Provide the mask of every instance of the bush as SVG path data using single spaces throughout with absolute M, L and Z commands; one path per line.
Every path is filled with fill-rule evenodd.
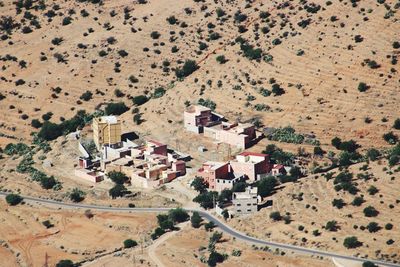
M 361 92 L 364 92 L 368 90 L 369 88 L 369 87 L 366 83 L 362 82 L 360 82 L 358 86 L 358 90 Z
M 110 103 L 106 106 L 105 111 L 106 114 L 109 115 L 120 115 L 130 109 L 122 102 L 118 102 L 120 103 Z
M 116 184 L 114 187 L 109 190 L 109 195 L 114 199 L 118 197 L 122 197 L 126 194 L 128 193 L 128 192 L 125 186 L 121 184 Z
M 17 205 L 22 202 L 23 198 L 20 195 L 16 194 L 8 194 L 6 197 L 6 201 L 9 205 L 13 206 Z
M 44 221 L 41 223 L 48 229 L 54 227 L 54 225 L 48 220 Z
M 380 153 L 377 149 L 373 148 L 372 148 L 368 150 L 366 156 L 367 156 L 369 160 L 373 161 L 377 160 L 380 155 Z
M 379 191 L 375 186 L 371 185 L 368 189 L 367 191 L 370 195 L 374 195 Z
M 258 193 L 261 197 L 265 197 L 271 194 L 277 184 L 277 182 L 276 178 L 272 176 L 267 176 L 269 177 L 264 178 L 257 182 L 256 186 L 258 187 Z
M 70 17 L 65 17 L 62 22 L 63 27 L 64 26 L 68 25 L 72 22 L 72 18 Z
M 31 122 L 31 126 L 37 129 L 41 127 L 43 124 L 37 119 L 33 119 Z
M 184 209 L 180 208 L 176 208 L 169 211 L 168 215 L 172 222 L 176 223 L 180 223 L 188 220 L 189 219 L 189 215 L 188 214 Z
M 396 136 L 393 132 L 389 132 L 385 134 L 384 133 L 383 138 L 387 143 L 392 144 L 392 145 L 397 143 L 398 139 L 397 134 Z
M 92 99 L 93 93 L 89 91 L 87 91 L 83 93 L 80 97 L 81 100 L 88 101 L 91 99 Z
M 400 118 L 398 118 L 394 121 L 393 128 L 395 129 L 400 130 Z
M 121 184 L 121 185 L 127 182 L 129 179 L 124 173 L 115 171 L 112 171 L 107 174 L 107 175 L 113 182 L 117 184 Z
M 215 110 L 216 108 L 216 103 L 213 101 L 209 99 L 205 99 L 201 98 L 198 100 L 198 104 L 209 108 L 212 110 Z
M 131 248 L 136 246 L 139 244 L 134 240 L 130 239 L 126 239 L 123 243 L 124 244 L 124 248 Z
M 349 237 L 347 237 L 345 238 L 343 243 L 344 247 L 349 248 L 347 249 L 351 248 L 355 248 L 359 246 L 361 246 L 361 242 L 358 241 L 357 237 L 353 236 Z
M 213 230 L 211 229 L 215 228 L 215 226 L 214 222 L 211 221 L 207 223 L 204 225 L 205 230 L 208 231 Z
M 85 194 L 83 191 L 77 188 L 74 188 L 70 194 L 69 195 L 69 196 L 71 200 L 71 201 L 75 202 L 79 202 L 83 201 Z
M 223 64 L 227 62 L 227 60 L 224 55 L 220 55 L 216 57 L 216 61 L 221 64 Z
M 159 87 L 157 88 L 156 88 L 153 94 L 153 98 L 159 98 L 163 96 L 166 92 L 166 91 L 163 87 Z
M 352 202 L 351 204 L 354 206 L 360 206 L 365 202 L 363 198 L 364 197 L 355 197 Z
M 216 192 L 203 192 L 194 198 L 193 201 L 199 203 L 201 207 L 202 207 L 205 209 L 209 209 L 214 207 L 214 199 L 216 199 L 218 195 L 218 193 Z
M 161 35 L 159 32 L 155 31 L 153 31 L 153 33 L 152 31 L 150 35 L 152 39 L 158 39 Z
M 196 176 L 192 182 L 191 185 L 197 192 L 201 193 L 205 192 L 207 188 L 207 184 L 206 183 L 202 177 L 198 177 Z
M 198 69 L 197 63 L 193 60 L 186 60 L 182 68 L 177 68 L 175 71 L 176 77 L 179 78 L 184 78 L 190 75 Z
M 140 96 L 136 96 L 132 98 L 132 101 L 134 105 L 139 106 L 144 104 L 149 100 L 147 96 L 143 95 L 138 95 Z
M 373 263 L 374 262 L 367 261 L 365 262 L 363 262 L 362 267 L 377 267 L 379 266 Z
M 370 206 L 369 206 L 365 208 L 364 208 L 363 212 L 366 217 L 376 217 L 379 213 L 374 207 Z
M 341 199 L 334 199 L 332 202 L 332 204 L 333 206 L 338 208 L 339 209 L 343 208 L 345 206 L 345 202 Z
M 328 221 L 326 224 L 325 229 L 329 231 L 337 231 L 338 226 L 337 225 L 337 221 L 333 220 L 332 221 Z
M 269 216 L 272 220 L 277 221 L 281 220 L 282 218 L 281 214 L 279 213 L 281 212 L 276 211 L 275 212 L 271 212 Z
M 56 267 L 75 267 L 74 263 L 70 260 L 66 259 L 68 260 L 60 260 L 56 265 Z
M 201 225 L 202 219 L 198 212 L 195 211 L 191 217 L 191 223 L 192 227 L 197 228 L 199 228 Z
M 51 177 L 43 177 L 40 181 L 40 183 L 42 187 L 43 188 L 49 190 L 47 189 L 52 189 L 57 183 L 56 178 L 55 180 L 54 176 L 49 176 Z
M 377 224 L 379 223 L 374 222 L 370 222 L 366 227 L 370 233 L 376 232 L 380 230 L 382 228 Z
M 400 42 L 396 41 L 394 43 L 393 41 L 392 47 L 395 49 L 399 49 L 400 47 Z
M 391 230 L 393 228 L 393 224 L 389 223 L 388 222 L 385 226 L 386 231 L 387 230 Z

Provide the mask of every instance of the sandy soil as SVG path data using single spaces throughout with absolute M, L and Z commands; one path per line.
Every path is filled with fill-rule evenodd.
M 103 6 L 72 2 L 58 3 L 61 12 L 72 9 L 76 12 L 70 25 L 61 26 L 62 16 L 57 16 L 49 23 L 41 11 L 29 10 L 38 17 L 41 27 L 28 34 L 24 34 L 17 30 L 5 41 L 0 42 L 1 55 L 9 54 L 27 62 L 27 67 L 21 69 L 16 62 L 8 61 L 1 62 L 5 68 L 2 74 L 6 82 L 1 83 L 0 88 L 6 98 L 0 102 L 1 109 L 9 111 L 0 114 L 3 124 L 2 133 L 28 138 L 31 131 L 30 121 L 49 111 L 54 113 L 52 121 L 58 122 L 60 117 L 70 118 L 78 109 L 93 110 L 100 103 L 111 101 L 123 101 L 131 105 L 127 97 L 146 93 L 150 95 L 156 87 L 162 86 L 168 90 L 165 96 L 150 101 L 139 108 L 145 122 L 138 126 L 134 125 L 131 112 L 127 112 L 123 117 L 125 123 L 143 134 L 149 134 L 171 144 L 178 140 L 182 149 L 189 151 L 206 141 L 199 138 L 193 143 L 194 135 L 184 132 L 182 128 L 182 112 L 185 101 L 196 102 L 200 97 L 209 98 L 216 102 L 218 111 L 233 120 L 245 120 L 259 116 L 266 126 L 282 126 L 291 125 L 301 132 L 314 132 L 324 145 L 334 136 L 356 139 L 366 146 L 383 146 L 382 133 L 387 132 L 395 119 L 399 115 L 398 66 L 390 63 L 391 58 L 398 56 L 398 51 L 392 47 L 395 37 L 398 13 L 385 20 L 386 8 L 372 0 L 363 1 L 353 8 L 345 1 L 326 6 L 324 1 L 316 1 L 323 6 L 317 14 L 307 13 L 299 3 L 290 3 L 289 7 L 277 8 L 283 1 L 255 1 L 246 8 L 244 2 L 233 2 L 228 5 L 211 1 L 196 3 L 190 0 L 152 1 L 145 5 L 135 4 L 128 0 L 106 1 Z M 229 45 L 239 35 L 274 57 L 271 63 L 251 61 L 240 55 L 239 45 Z M 162 61 L 169 60 L 171 70 L 178 66 L 178 60 L 195 59 L 201 68 L 182 82 L 175 82 L 173 71 L 163 72 Z M 215 10 L 220 6 L 230 17 L 238 10 L 247 15 L 247 20 L 242 23 L 249 31 L 239 34 L 232 18 L 224 22 L 216 19 Z M 274 78 L 287 92 L 278 97 L 262 97 L 257 91 L 259 87 L 270 88 L 269 78 Z M 207 26 L 210 22 L 217 26 L 213 30 L 221 34 L 220 40 L 206 42 Z M 18 22 L 22 15 L 15 15 L 15 9 L 10 0 L 5 2 L 0 14 L 14 16 Z M 269 11 L 276 24 L 275 28 L 259 19 L 259 11 Z M 87 90 L 93 92 L 93 100 L 78 105 L 79 96 Z M 168 25 L 166 18 L 172 15 L 189 26 Z M 374 60 L 381 66 L 377 69 L 371 69 L 361 63 L 366 59 Z M 253 105 L 261 103 L 270 106 L 270 111 L 264 112 L 255 111 Z M 363 94 L 357 88 L 359 82 L 366 82 L 371 88 Z M 56 63 L 54 53 L 64 54 L 67 63 Z M 209 47 L 197 56 L 199 41 L 207 43 Z M 216 55 L 224 55 L 229 61 L 219 65 L 215 60 Z M 311 20 L 309 25 L 303 29 L 297 23 L 307 17 Z M 56 99 L 52 97 L 52 89 L 58 86 L 63 89 Z M 123 7 L 129 7 L 131 17 L 124 22 Z M 54 37 L 61 37 L 65 40 L 59 45 L 50 44 Z M 127 95 L 118 99 L 113 92 L 118 88 Z M 122 48 L 130 54 L 123 59 L 116 53 Z M 137 77 L 140 82 L 132 84 L 127 80 L 130 75 Z M 246 99 L 250 94 L 257 98 L 246 107 Z M 161 35 L 156 41 L 149 34 L 157 30 Z M 275 46 L 270 43 L 278 36 L 283 43 Z M 270 32 L 266 34 L 259 32 L 263 26 L 269 26 Z M 361 35 L 364 40 L 358 44 L 354 41 L 355 35 Z M 15 87 L 15 81 L 22 78 L 27 83 Z M 102 48 L 109 54 L 103 58 L 97 55 Z M 82 17 L 79 12 L 84 9 L 90 13 L 89 17 Z M 112 36 L 117 40 L 114 44 L 108 44 L 106 39 Z M 120 72 L 112 71 L 116 63 L 120 63 Z M 170 53 L 174 44 L 180 50 L 176 53 Z M 393 10 L 395 1 L 385 1 Z M 76 48 L 79 43 L 87 45 L 87 49 Z M 52 7 L 54 1 L 48 1 L 46 11 Z M 363 122 L 366 117 L 372 118 L 372 124 Z M 40 61 L 41 52 L 48 58 L 44 61 Z M 28 120 L 21 119 L 21 114 L 28 114 Z M 304 55 L 296 56 L 298 50 L 304 50 Z M 222 81 L 222 88 L 217 87 L 218 79 Z M 231 89 L 237 85 L 241 86 L 241 90 Z M 115 11 L 116 16 L 110 17 L 110 11 Z M 203 28 L 203 33 L 196 33 L 198 28 Z M 102 27 L 109 22 L 112 28 Z M 96 88 L 105 94 L 96 94 Z M 173 43 L 168 39 L 177 36 Z M 285 32 L 289 32 L 288 37 L 282 37 Z M 150 66 L 156 62 L 156 69 Z M 389 122 L 381 121 L 385 117 Z M 90 27 L 94 32 L 88 33 Z
M 366 255 L 373 258 L 387 257 L 398 260 L 400 251 L 397 244 L 400 240 L 400 231 L 395 226 L 400 224 L 398 199 L 399 195 L 399 173 L 389 174 L 383 171 L 385 164 L 371 163 L 367 172 L 373 175 L 373 179 L 366 181 L 354 177 L 360 191 L 357 195 L 364 195 L 365 202 L 359 207 L 351 205 L 354 196 L 342 191 L 336 192 L 333 187 L 332 179 L 328 183 L 324 177 L 312 176 L 302 179 L 297 183 L 286 183 L 284 188 L 272 196 L 273 206 L 261 209 L 262 210 L 253 216 L 231 219 L 230 224 L 245 233 L 265 239 L 311 247 L 353 255 L 355 254 Z M 360 247 L 355 249 L 346 249 L 343 245 L 343 240 L 348 236 L 355 236 L 364 244 Z M 273 222 L 268 215 L 273 211 L 278 211 L 283 215 L 289 212 L 292 222 L 286 225 L 283 221 Z M 364 216 L 363 209 L 371 204 L 379 211 L 379 216 L 370 218 Z M 382 229 L 375 233 L 371 233 L 367 230 L 361 230 L 360 226 L 366 226 L 370 222 L 377 222 Z M 321 228 L 330 220 L 336 220 L 340 229 L 335 232 L 331 232 Z M 333 199 L 343 199 L 347 205 L 341 209 L 334 208 L 331 203 Z M 380 190 L 376 195 L 372 196 L 368 194 L 367 190 L 372 184 Z M 360 172 L 361 164 L 351 166 L 350 170 L 356 173 Z M 388 223 L 394 224 L 393 230 L 385 230 L 384 226 Z M 300 193 L 304 193 L 302 202 L 296 198 Z M 317 229 L 322 235 L 314 236 L 312 232 Z M 391 245 L 385 244 L 390 238 L 396 242 Z M 299 225 L 305 226 L 303 232 L 298 229 Z M 353 229 L 356 224 L 359 229 Z M 306 243 L 301 239 L 306 238 Z
M 1 222 L 0 237 L 2 244 L 0 251 L 3 266 L 43 266 L 47 252 L 49 266 L 54 266 L 60 259 L 70 259 L 76 262 L 90 259 L 103 253 L 108 253 L 123 246 L 123 241 L 128 238 L 145 242 L 156 225 L 155 214 L 116 214 L 93 212 L 94 218 L 88 219 L 83 212 L 55 210 L 42 207 L 34 207 L 26 205 L 10 207 L 2 200 L 0 204 Z M 48 229 L 41 223 L 48 219 L 54 226 Z

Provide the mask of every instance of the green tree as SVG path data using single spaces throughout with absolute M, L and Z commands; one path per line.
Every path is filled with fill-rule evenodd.
M 364 263 L 363 261 L 362 267 L 377 267 L 379 266 L 370 261 L 365 261 Z
M 122 102 L 118 102 L 120 103 L 108 103 L 105 109 L 105 113 L 108 115 L 120 115 L 126 112 L 126 111 L 130 109 Z
M 224 256 L 219 253 L 215 251 L 212 251 L 209 256 L 208 260 L 207 261 L 208 266 L 210 266 L 212 267 L 217 265 L 217 263 L 220 263 L 224 261 Z
M 189 214 L 184 209 L 180 208 L 177 208 L 170 210 L 168 216 L 169 214 L 169 218 L 175 223 L 180 223 L 188 220 L 189 218 Z
M 196 176 L 192 182 L 191 185 L 194 189 L 200 193 L 202 193 L 206 191 L 207 187 L 207 185 L 205 181 L 204 182 L 204 178 Z
M 143 95 L 139 95 L 132 98 L 132 100 L 133 104 L 137 106 L 139 106 L 144 104 L 150 99 L 147 96 Z
M 367 190 L 367 192 L 371 195 L 375 195 L 379 191 L 375 186 L 371 185 Z
M 358 196 L 354 198 L 351 204 L 354 206 L 361 206 L 364 202 L 364 201 L 363 197 L 360 197 Z
M 340 138 L 336 137 L 332 139 L 331 142 L 332 146 L 333 146 L 337 149 L 339 149 L 341 142 L 342 142 Z
M 367 156 L 369 160 L 373 161 L 377 160 L 380 155 L 380 154 L 379 150 L 375 149 L 376 148 L 372 148 L 368 150 L 366 156 Z
M 83 201 L 85 194 L 85 192 L 84 192 L 78 188 L 74 188 L 70 194 L 69 195 L 70 199 L 74 202 L 79 202 Z
M 264 178 L 257 182 L 258 192 L 258 193 L 261 197 L 265 197 L 271 194 L 275 187 L 277 183 L 277 182 L 276 178 L 272 176 L 267 176 L 269 177 Z
M 131 248 L 136 246 L 139 244 L 134 240 L 130 239 L 126 239 L 123 243 L 124 244 L 124 248 Z
M 358 237 L 352 236 L 345 238 L 343 243 L 344 247 L 349 248 L 347 249 L 351 248 L 355 248 L 361 245 L 361 241 L 360 243 L 357 238 Z
M 274 211 L 276 212 L 271 212 L 269 216 L 272 220 L 277 221 L 281 220 L 282 218 L 282 217 L 279 211 Z
M 395 129 L 400 130 L 400 118 L 398 118 L 394 121 L 393 128 Z
M 51 177 L 42 177 L 40 181 L 40 183 L 42 187 L 42 188 L 47 189 L 52 189 L 57 183 L 57 182 L 53 176 L 49 176 Z
M 201 225 L 202 219 L 198 212 L 194 211 L 191 217 L 191 223 L 192 227 L 197 228 L 199 228 Z
M 176 77 L 179 78 L 184 78 L 190 75 L 198 69 L 197 63 L 193 60 L 186 60 L 182 68 L 177 68 L 175 71 Z
M 214 232 L 212 236 L 210 238 L 210 242 L 217 243 L 220 241 L 223 235 L 222 232 L 221 232 L 215 231 L 217 232 Z
M 214 222 L 211 221 L 207 223 L 204 225 L 205 230 L 208 231 L 213 230 L 211 229 L 215 228 L 215 226 Z
M 370 222 L 366 227 L 370 233 L 376 232 L 380 230 L 382 228 L 377 224 L 379 223 L 374 222 Z
M 345 205 L 344 201 L 341 199 L 334 199 L 332 202 L 332 204 L 333 206 L 338 208 L 339 209 L 343 208 Z
M 115 171 L 112 171 L 107 174 L 107 175 L 114 183 L 118 184 L 122 184 L 126 183 L 129 179 L 124 173 Z
M 128 192 L 125 186 L 121 184 L 115 184 L 115 186 L 109 190 L 109 195 L 114 199 L 118 197 L 121 197 L 128 193 Z
M 373 206 L 369 206 L 365 208 L 364 208 L 363 212 L 366 217 L 376 217 L 379 213 Z
M 57 124 L 47 121 L 45 121 L 42 126 L 41 130 L 39 131 L 38 136 L 39 137 L 45 140 L 49 141 L 53 140 L 57 138 L 63 134 L 63 129 Z
M 71 260 L 65 259 L 67 260 L 60 260 L 56 265 L 56 267 L 74 267 L 75 265 Z
M 13 206 L 17 205 L 22 202 L 23 198 L 20 195 L 16 194 L 8 194 L 6 197 L 6 201 L 9 205 Z
M 200 194 L 193 199 L 193 201 L 199 203 L 201 207 L 206 208 L 204 209 L 209 209 L 214 207 L 214 202 L 217 198 L 218 197 L 218 193 L 216 192 L 205 192 Z
M 338 226 L 337 225 L 337 221 L 333 220 L 332 221 L 328 221 L 326 224 L 325 229 L 329 231 L 337 231 Z

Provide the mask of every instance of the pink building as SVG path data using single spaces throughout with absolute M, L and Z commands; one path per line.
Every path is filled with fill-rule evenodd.
M 213 112 L 208 108 L 201 106 L 189 106 L 184 112 L 184 125 L 186 129 L 197 134 L 204 133 L 204 136 L 212 138 L 224 143 L 232 145 L 242 149 L 249 147 L 254 139 L 256 139 L 256 133 L 255 128 L 251 123 L 243 124 L 223 122 L 223 116 Z
M 230 172 L 229 163 L 217 162 L 213 162 L 209 161 L 202 164 L 204 165 L 198 171 L 198 175 L 203 178 L 206 183 L 207 183 L 209 188 L 213 190 L 216 189 L 216 180 L 219 179 L 228 179 Z
M 284 175 L 287 173 L 285 167 L 283 165 L 279 164 L 274 164 L 272 168 L 271 173 L 273 176 Z
M 212 122 L 212 114 L 211 109 L 208 108 L 203 106 L 197 105 L 193 106 L 191 106 L 187 108 L 184 112 L 184 124 L 186 129 L 193 132 L 197 133 L 201 133 L 203 131 L 203 127 L 208 125 L 208 124 Z
M 270 172 L 272 167 L 269 161 L 269 155 L 260 153 L 246 152 L 242 152 L 241 154 L 237 155 L 235 160 L 230 161 L 230 165 L 232 172 L 236 174 L 240 174 L 245 176 L 252 182 L 259 180 Z
M 251 182 L 257 181 L 268 175 L 272 167 L 269 161 L 269 155 L 265 154 L 249 152 L 243 152 L 235 157 L 236 159 L 226 163 L 220 162 L 205 162 L 198 172 L 198 176 L 202 177 L 208 185 L 211 190 L 221 191 L 224 189 L 232 189 L 233 185 L 241 180 L 246 178 Z

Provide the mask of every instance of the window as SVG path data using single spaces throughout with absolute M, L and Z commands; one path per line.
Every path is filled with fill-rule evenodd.
M 247 206 L 251 206 L 251 203 L 247 203 Z
M 241 206 L 240 202 L 239 204 L 238 202 L 237 206 Z
M 251 212 L 251 209 L 247 209 L 247 212 Z
M 237 210 L 237 212 L 241 212 L 241 210 Z

